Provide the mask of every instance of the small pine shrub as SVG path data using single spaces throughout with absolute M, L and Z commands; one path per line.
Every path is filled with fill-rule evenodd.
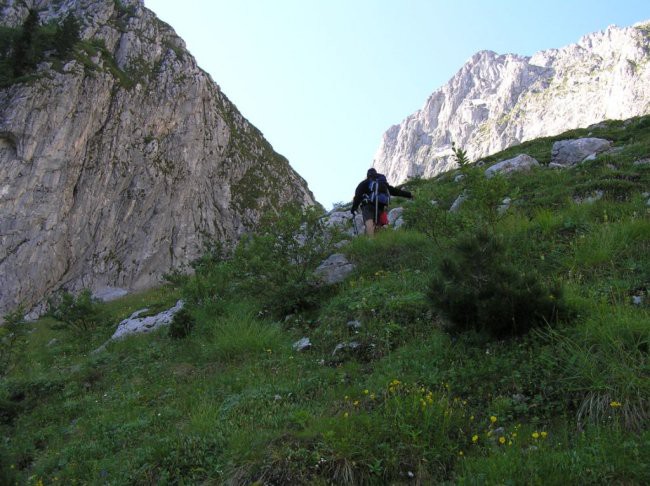
M 67 291 L 56 295 L 48 300 L 48 314 L 62 323 L 64 326 L 77 331 L 91 331 L 97 324 L 100 316 L 99 301 L 93 297 L 90 289 L 85 289 L 76 297 Z
M 501 244 L 486 231 L 460 240 L 440 262 L 437 273 L 429 285 L 428 296 L 433 306 L 449 320 L 452 329 L 458 331 L 477 330 L 497 338 L 524 334 L 537 325 L 554 322 L 566 310 L 560 286 L 547 288 L 535 273 L 521 271 L 508 262 L 505 250 Z
M 182 339 L 188 337 L 195 325 L 195 319 L 187 308 L 184 307 L 175 314 L 169 327 L 169 336 L 174 339 Z

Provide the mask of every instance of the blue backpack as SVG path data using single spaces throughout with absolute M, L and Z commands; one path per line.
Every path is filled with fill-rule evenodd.
M 390 201 L 390 197 L 389 186 L 385 175 L 381 174 L 377 174 L 377 176 L 369 182 L 370 195 L 369 200 L 372 204 L 376 204 L 376 202 L 383 205 L 388 205 Z

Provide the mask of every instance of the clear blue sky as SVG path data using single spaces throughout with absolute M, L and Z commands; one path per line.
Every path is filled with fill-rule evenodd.
M 208 72 L 247 119 L 262 131 L 275 150 L 288 158 L 293 168 L 306 179 L 317 200 L 329 209 L 334 202 L 351 200 L 356 184 L 363 179 L 386 130 L 423 106 L 429 95 L 448 81 L 476 51 L 488 49 L 500 54 L 511 53 L 526 55 L 576 42 L 585 34 L 604 29 L 609 25 L 627 26 L 650 18 L 650 0 L 551 0 L 531 2 L 516 0 L 186 0 L 145 0 L 145 5 L 175 29 L 203 69 Z

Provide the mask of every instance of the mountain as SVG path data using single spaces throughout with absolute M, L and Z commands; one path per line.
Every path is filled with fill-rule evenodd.
M 1 1 L 0 6 L 0 205 L 0 313 L 22 303 L 30 307 L 55 290 L 89 288 L 99 293 L 116 288 L 134 290 L 146 288 L 160 281 L 162 274 L 187 265 L 216 241 L 227 244 L 256 229 L 264 212 L 276 212 L 285 204 L 313 205 L 315 201 L 305 182 L 240 113 L 206 72 L 201 70 L 181 39 L 138 0 Z M 56 44 L 63 22 L 71 13 L 78 24 L 78 41 L 66 51 Z M 19 70 L 11 67 L 12 54 L 21 42 L 29 44 Z M 38 14 L 38 25 L 26 42 L 28 8 Z
M 452 158 L 452 143 L 466 150 L 470 159 L 474 160 L 534 138 L 555 135 L 569 129 L 587 126 L 608 119 L 623 119 L 650 113 L 650 22 L 643 22 L 627 28 L 609 27 L 605 31 L 589 34 L 576 43 L 563 48 L 541 51 L 530 57 L 482 51 L 474 55 L 449 82 L 431 95 L 423 108 L 387 130 L 375 155 L 373 165 L 395 183 L 401 182 L 412 176 L 433 176 L 456 166 Z

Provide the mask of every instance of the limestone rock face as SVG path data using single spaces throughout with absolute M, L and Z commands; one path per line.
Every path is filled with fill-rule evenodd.
M 396 184 L 416 175 L 429 177 L 456 167 L 452 157 L 452 142 L 466 150 L 471 161 L 530 139 L 558 134 L 569 129 L 588 126 L 606 119 L 624 119 L 650 113 L 650 21 L 627 28 L 610 27 L 604 31 L 585 36 L 578 43 L 559 49 L 542 51 L 530 57 L 484 51 L 474 55 L 449 82 L 431 95 L 422 109 L 386 131 L 372 164 Z
M 27 0 L 23 2 L 0 0 L 0 26 L 18 28 L 27 16 L 28 8 L 36 8 L 42 24 L 63 19 L 70 12 L 80 20 L 82 41 L 75 49 L 75 59 L 58 66 L 56 62 L 42 62 L 30 79 L 0 89 L 0 314 L 20 303 L 33 307 L 47 294 L 62 287 L 71 290 L 113 287 L 138 290 L 159 282 L 162 275 L 199 257 L 210 242 L 233 242 L 242 234 L 256 228 L 264 211 L 275 211 L 287 203 L 315 204 L 305 182 L 238 111 L 206 72 L 202 71 L 175 32 L 144 6 L 142 0 Z

